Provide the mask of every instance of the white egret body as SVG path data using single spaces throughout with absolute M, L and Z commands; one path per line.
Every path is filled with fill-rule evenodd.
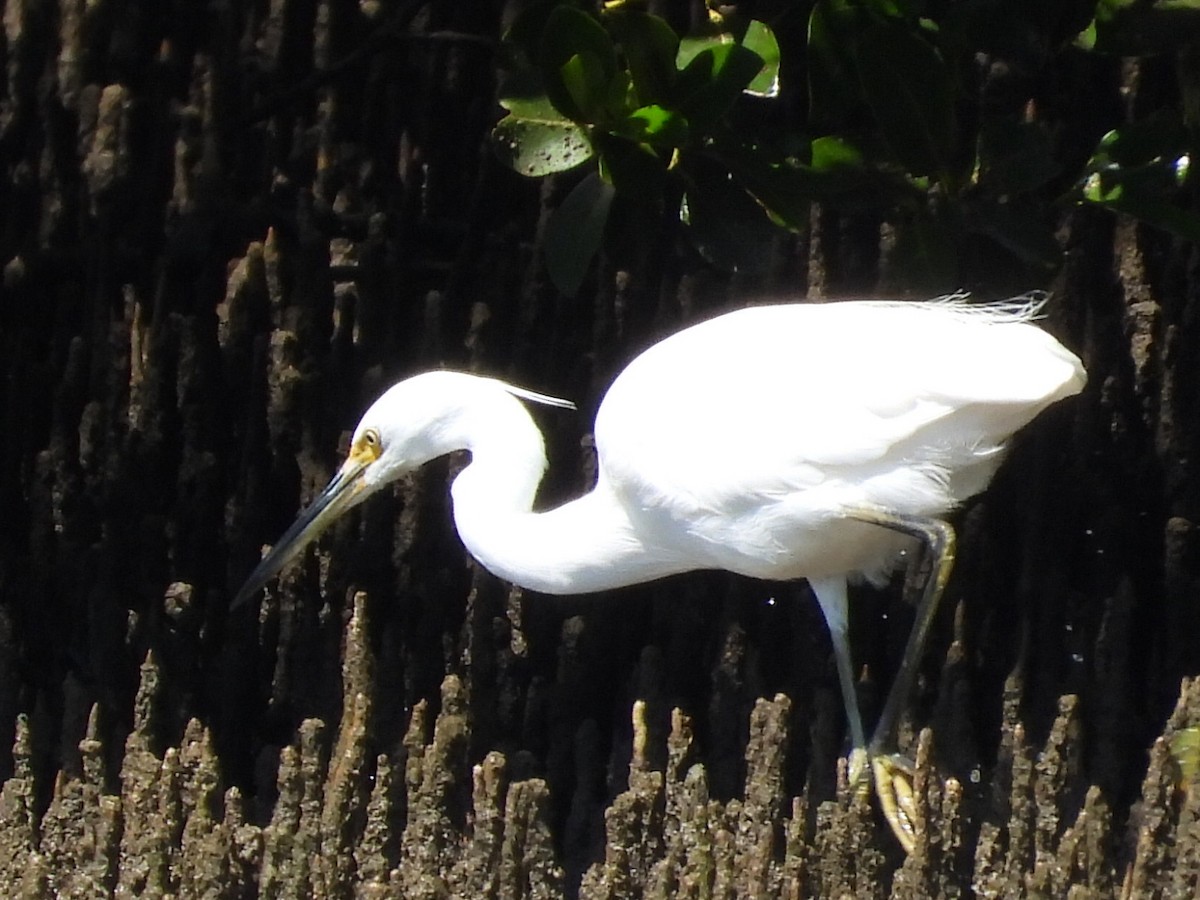
M 466 448 L 472 459 L 452 484 L 455 523 L 467 550 L 493 574 L 524 587 L 549 594 L 592 593 L 696 569 L 723 569 L 762 579 L 809 579 L 830 625 L 855 750 L 882 758 L 952 556 L 952 531 L 936 519 L 984 488 L 997 468 L 1007 439 L 1051 403 L 1081 391 L 1086 376 L 1078 358 L 1033 324 L 1037 303 L 974 307 L 952 298 L 932 303 L 855 302 L 758 306 L 729 313 L 678 332 L 640 354 L 613 382 L 595 417 L 598 482 L 590 493 L 553 510 L 531 511 L 546 465 L 542 436 L 520 399 L 570 405 L 471 374 L 439 371 L 414 376 L 392 387 L 369 408 L 355 430 L 348 459 L 332 482 L 254 572 L 234 603 L 245 601 L 336 516 L 407 471 L 446 453 Z M 885 577 L 914 536 L 933 541 L 941 566 L 930 582 L 901 671 L 868 751 L 859 717 L 846 630 L 846 579 Z M 885 811 L 905 846 L 904 811 L 885 798 Z M 875 767 L 877 785 L 895 777 Z

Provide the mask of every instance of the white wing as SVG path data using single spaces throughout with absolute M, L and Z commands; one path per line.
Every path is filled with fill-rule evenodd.
M 1084 380 L 1079 360 L 1029 322 L 1029 312 L 943 303 L 848 302 L 751 307 L 710 320 L 670 336 L 635 359 L 613 384 L 596 417 L 596 441 L 607 486 L 635 509 L 664 511 L 675 518 L 712 514 L 729 516 L 849 475 L 857 468 L 876 469 L 916 440 L 928 446 L 958 442 L 964 452 L 992 453 L 1010 434 L 1056 399 L 1077 392 Z

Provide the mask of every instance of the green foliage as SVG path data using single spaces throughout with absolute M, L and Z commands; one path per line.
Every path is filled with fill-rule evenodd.
M 561 114 L 544 96 L 506 98 L 504 104 L 511 114 L 498 124 L 492 134 L 498 155 L 514 170 L 531 177 L 542 176 L 573 168 L 589 160 L 593 155 L 591 143 L 584 128 Z
M 1200 0 L 1097 0 L 1093 21 L 1077 36 L 1076 43 L 1080 48 L 1121 56 L 1147 55 L 1176 52 L 1185 46 L 1200 43 Z
M 614 193 L 611 185 L 594 172 L 580 181 L 554 213 L 548 225 L 545 246 L 549 276 L 564 294 L 573 295 L 583 282 L 589 263 L 600 246 Z
M 1189 134 L 1176 113 L 1161 113 L 1143 121 L 1110 131 L 1100 142 L 1076 188 L 1077 199 L 1128 214 L 1189 240 L 1200 241 L 1200 215 L 1182 206 L 1182 191 L 1190 171 Z
M 1195 41 L 1196 27 L 1174 31 L 1200 14 L 1200 0 L 1097 0 L 1090 9 L 1063 1 L 1025 17 L 1025 3 L 1006 6 L 977 2 L 951 4 L 933 21 L 921 0 L 795 0 L 775 24 L 712 12 L 700 33 L 681 35 L 635 0 L 611 0 L 598 11 L 581 3 L 541 0 L 528 6 L 505 37 L 509 59 L 502 103 L 508 114 L 493 132 L 499 154 L 514 170 L 534 177 L 590 167 L 549 224 L 546 247 L 548 273 L 562 292 L 577 292 L 598 249 L 628 244 L 631 220 L 678 230 L 706 260 L 722 269 L 752 271 L 765 266 L 774 236 L 807 228 L 813 204 L 877 211 L 894 225 L 893 269 L 934 285 L 957 284 L 964 245 L 980 242 L 1035 273 L 1049 273 L 1062 259 L 1054 234 L 1055 204 L 1065 199 L 1122 211 L 1189 238 L 1200 236 L 1197 218 L 1178 202 L 1196 125 L 1175 119 L 1120 127 L 1103 139 L 1083 172 L 1064 171 L 1051 132 L 1041 123 L 967 106 L 977 54 L 1038 46 L 1050 54 L 1125 52 L 1130 43 L 1157 52 L 1178 50 Z M 806 100 L 803 114 L 786 118 L 779 106 Z M 1063 183 L 1076 186 L 1063 198 Z
M 809 82 L 814 127 L 837 131 L 848 127 L 866 106 L 888 156 L 913 175 L 949 176 L 956 141 L 955 102 L 956 87 L 952 73 L 922 25 L 901 16 L 893 4 L 853 2 L 849 0 L 818 0 L 812 11 L 809 26 Z
M 763 60 L 759 72 L 746 88 L 746 93 L 760 97 L 774 97 L 778 95 L 780 87 L 779 80 L 780 48 L 774 32 L 763 22 L 752 20 L 748 26 L 742 40 L 743 45 Z
M 739 229 L 715 227 L 716 210 L 732 210 L 725 201 L 735 196 L 740 220 L 753 221 L 755 241 L 770 235 L 774 226 L 763 215 L 763 205 L 783 224 L 796 218 L 772 209 L 767 171 L 782 165 L 780 159 L 756 159 L 764 185 L 754 196 L 734 176 L 721 148 L 745 155 L 731 138 L 731 115 L 744 98 L 761 102 L 779 93 L 780 48 L 774 33 L 764 22 L 731 23 L 716 20 L 708 33 L 680 38 L 664 20 L 631 3 L 611 3 L 598 15 L 571 4 L 542 2 L 528 8 L 507 35 L 514 65 L 501 102 L 509 114 L 495 127 L 494 138 L 502 160 L 527 176 L 560 173 L 594 161 L 598 177 L 587 176 L 572 193 L 552 223 L 546 246 L 548 271 L 559 289 L 573 294 L 581 282 L 589 259 L 599 247 L 613 196 L 620 196 L 653 217 L 667 210 L 696 241 L 697 249 L 714 259 L 739 260 L 740 253 L 704 236 L 722 230 L 736 243 Z M 585 201 L 599 203 L 589 214 L 582 214 Z

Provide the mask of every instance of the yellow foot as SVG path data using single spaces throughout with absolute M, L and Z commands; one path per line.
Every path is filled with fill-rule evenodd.
M 882 811 L 897 839 L 909 855 L 914 851 L 916 840 L 916 800 L 913 788 L 915 767 L 911 761 L 897 754 L 870 757 L 870 761 L 876 791 Z
M 849 790 L 862 799 L 868 799 L 871 787 L 871 781 L 869 775 L 871 770 L 870 761 L 866 748 L 852 748 L 848 759 L 847 778 Z

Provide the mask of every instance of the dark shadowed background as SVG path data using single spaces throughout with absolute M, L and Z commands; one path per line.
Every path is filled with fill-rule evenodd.
M 834 188 L 816 180 L 771 223 L 754 202 L 724 206 L 725 174 L 667 184 L 651 218 L 619 188 L 609 229 L 571 297 L 547 275 L 545 244 L 572 238 L 553 214 L 596 166 L 530 179 L 505 166 L 490 139 L 512 53 L 498 43 L 520 4 L 447 0 L 6 1 L 0 45 L 0 775 L 0 881 L 7 896 L 419 897 L 838 896 L 1191 896 L 1200 877 L 1200 791 L 1168 750 L 1170 737 L 1200 723 L 1200 691 L 1180 684 L 1200 669 L 1200 481 L 1200 269 L 1193 160 L 1200 121 L 1200 55 L 1194 11 L 1112 3 L 902 4 L 766 0 L 722 13 L 768 23 L 780 46 L 778 97 L 740 97 L 727 122 L 790 145 L 783 166 L 818 164 L 808 142 L 832 133 L 862 150 Z M 902 734 L 921 765 L 921 841 L 907 864 L 877 813 L 838 784 L 845 732 L 828 634 L 808 588 L 703 572 L 603 595 L 556 599 L 516 591 L 474 566 L 454 534 L 447 486 L 463 459 L 437 462 L 347 518 L 268 592 L 260 607 L 229 613 L 228 602 L 259 556 L 336 469 L 357 416 L 392 380 L 427 368 L 458 367 L 578 401 L 579 413 L 538 408 L 552 464 L 541 498 L 548 505 L 588 489 L 594 468 L 588 427 L 607 383 L 636 352 L 688 322 L 765 298 L 929 297 L 963 288 L 992 299 L 1049 288 L 1044 326 L 1085 359 L 1090 384 L 1020 435 L 992 489 L 956 515 L 962 550 Z M 823 36 L 811 23 L 859 7 L 929 52 L 949 89 L 945 156 L 925 167 L 883 102 L 906 72 L 876 69 L 854 30 Z M 870 716 L 884 696 L 912 620 L 899 575 L 890 590 L 854 593 L 851 630 Z M 666 0 L 648 6 L 681 34 L 705 25 L 703 6 Z M 822 71 L 849 79 L 853 115 L 819 111 Z M 816 59 L 837 52 L 857 60 L 858 73 Z M 691 220 L 680 223 L 679 191 L 692 191 Z

